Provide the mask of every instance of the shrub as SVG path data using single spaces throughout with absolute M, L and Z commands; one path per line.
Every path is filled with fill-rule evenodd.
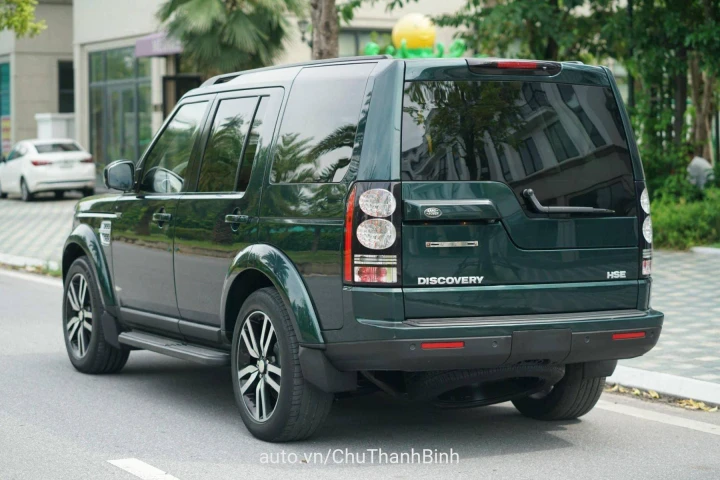
M 652 216 L 654 236 L 653 245 L 657 248 L 679 249 L 684 250 L 697 245 L 706 245 L 720 242 L 720 189 L 707 189 L 699 200 L 688 201 L 684 198 L 674 200 L 664 197 L 653 202 L 652 207 Z

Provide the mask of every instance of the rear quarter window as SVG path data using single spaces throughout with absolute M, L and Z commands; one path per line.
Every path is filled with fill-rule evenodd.
M 71 142 L 61 142 L 57 143 L 52 143 L 34 144 L 35 148 L 39 154 L 51 153 L 74 152 L 81 150 L 77 145 Z
M 405 83 L 402 134 L 402 178 L 406 181 L 500 181 L 510 186 L 530 216 L 521 192 L 530 187 L 545 206 L 584 206 L 615 210 L 616 216 L 630 216 L 635 214 L 634 180 L 631 159 L 621 116 L 611 89 L 606 87 L 538 82 L 425 81 Z
M 304 68 L 294 81 L 282 121 L 271 173 L 271 182 L 276 183 L 331 183 L 341 181 L 347 172 L 350 162 L 368 78 L 375 65 L 373 63 Z

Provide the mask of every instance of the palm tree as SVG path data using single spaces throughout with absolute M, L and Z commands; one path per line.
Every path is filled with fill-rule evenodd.
M 288 15 L 302 16 L 304 12 L 304 0 L 167 0 L 162 4 L 157 16 L 167 30 L 169 35 L 180 40 L 187 60 L 196 67 L 199 72 L 209 75 L 266 66 L 272 64 L 283 50 L 283 45 L 292 26 L 287 19 Z

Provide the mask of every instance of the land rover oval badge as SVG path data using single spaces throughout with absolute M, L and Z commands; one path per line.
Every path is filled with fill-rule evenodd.
M 437 218 L 441 216 L 442 212 L 439 208 L 435 207 L 429 207 L 424 210 L 424 215 L 429 218 Z

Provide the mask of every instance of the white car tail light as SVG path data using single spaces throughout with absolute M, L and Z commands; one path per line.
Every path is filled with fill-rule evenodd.
M 396 201 L 393 195 L 390 191 L 383 189 L 373 189 L 363 192 L 360 196 L 359 201 L 359 205 L 362 212 L 369 216 L 376 217 L 388 217 L 392 215 L 396 208 Z
M 653 238 L 653 234 L 651 217 L 647 216 L 643 222 L 642 227 L 642 234 L 647 243 L 652 244 Z
M 344 270 L 343 279 L 346 284 L 380 284 L 391 285 L 399 283 L 399 271 L 401 247 L 399 239 L 401 215 L 397 208 L 400 194 L 400 184 L 387 182 L 357 182 L 352 188 L 347 199 L 345 221 L 344 252 Z
M 396 230 L 394 226 L 390 221 L 383 219 L 372 219 L 363 221 L 357 228 L 356 233 L 359 242 L 365 247 L 372 250 L 384 250 L 391 247 L 395 243 L 396 237 Z

